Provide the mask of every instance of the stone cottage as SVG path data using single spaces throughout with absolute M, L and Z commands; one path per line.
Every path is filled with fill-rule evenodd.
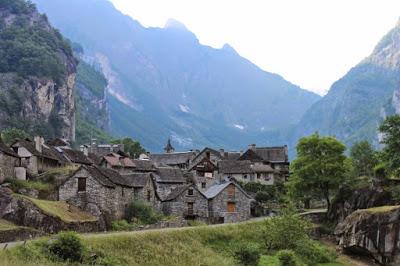
M 70 204 L 78 207 L 100 218 L 108 225 L 110 225 L 111 221 L 123 219 L 126 207 L 134 198 L 134 189 L 133 185 L 130 181 L 123 177 L 116 171 L 109 169 L 100 168 L 96 166 L 81 166 L 78 170 L 69 177 L 59 188 L 59 200 L 68 202 Z
M 4 143 L 0 137 L 0 184 L 4 182 L 5 178 L 12 178 L 16 177 L 16 171 L 20 165 L 20 158 L 17 153 L 16 153 L 10 148 L 6 145 Z M 22 178 L 23 180 L 23 175 Z
M 179 186 L 186 184 L 186 179 L 181 169 L 177 168 L 169 167 L 158 167 L 156 172 L 154 174 L 154 179 L 156 183 L 157 191 L 158 195 L 160 196 L 161 200 L 164 200 L 172 191 L 174 189 Z
M 161 201 L 156 189 L 155 180 L 155 176 L 151 173 L 130 173 L 132 174 L 123 175 L 123 177 L 127 182 L 127 183 L 131 184 L 134 190 L 134 200 L 139 200 L 148 203 L 156 209 L 161 211 Z
M 15 141 L 11 146 L 21 159 L 21 166 L 25 167 L 28 175 L 34 175 L 42 173 L 54 168 L 61 167 L 63 163 L 53 149 L 44 143 L 44 139 L 41 137 L 35 137 L 33 142 L 29 139 L 19 140 Z
M 209 220 L 213 223 L 229 223 L 242 221 L 250 219 L 251 214 L 251 201 L 253 200 L 237 183 L 229 179 L 224 179 L 209 188 L 204 194 L 208 200 Z
M 194 183 L 196 183 L 198 187 L 201 191 L 203 191 L 209 187 L 210 185 L 214 183 L 217 178 L 218 174 L 218 166 L 214 163 L 207 157 L 204 157 L 202 160 L 197 163 L 192 165 L 188 170 L 193 174 L 194 179 Z
M 196 219 L 206 221 L 208 220 L 208 200 L 206 196 L 193 184 L 189 184 L 175 187 L 167 197 L 163 200 L 162 205 L 162 210 L 166 215 L 170 215 L 179 216 L 189 220 Z
M 288 146 L 274 147 L 258 147 L 254 144 L 251 144 L 246 152 L 240 156 L 239 160 L 249 160 L 253 163 L 259 163 L 266 164 L 270 166 L 275 170 L 277 170 L 280 176 L 283 180 L 287 180 L 289 176 L 289 164 L 290 166 L 288 155 Z
M 176 152 L 161 154 L 150 154 L 150 160 L 154 162 L 156 165 L 161 167 L 164 166 L 177 167 L 184 170 L 188 169 L 192 159 L 196 156 L 196 153 L 192 151 L 188 151 L 190 152 Z
M 103 157 L 100 163 L 100 166 L 106 168 L 112 169 L 117 171 L 122 174 L 125 174 L 133 172 L 135 170 L 136 166 L 132 159 L 130 159 L 130 158 L 117 153 L 111 153 L 104 156 Z
M 245 182 L 256 182 L 267 185 L 274 185 L 276 178 L 279 178 L 279 171 L 273 169 L 270 165 L 259 162 L 252 162 L 248 160 L 240 160 L 236 161 L 220 161 L 218 164 L 219 174 L 221 178 L 227 178 L 231 177 L 238 181 Z
M 241 152 L 228 152 L 223 149 L 221 149 L 218 151 L 214 149 L 206 147 L 200 152 L 193 159 L 189 168 L 191 168 L 199 163 L 205 158 L 206 158 L 214 164 L 217 165 L 218 162 L 222 160 L 237 160 L 241 156 Z

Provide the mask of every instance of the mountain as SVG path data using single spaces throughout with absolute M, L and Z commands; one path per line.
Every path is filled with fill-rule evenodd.
M 306 110 L 321 97 L 304 90 L 284 80 L 281 76 L 264 71 L 238 54 L 231 46 L 227 45 L 220 49 L 216 49 L 200 44 L 196 36 L 181 23 L 170 19 L 163 28 L 145 28 L 136 21 L 115 9 L 111 3 L 105 0 L 34 0 L 40 10 L 48 15 L 51 22 L 59 28 L 63 34 L 73 41 L 81 44 L 90 59 L 98 63 L 108 81 L 107 96 L 110 113 L 110 133 L 120 136 L 131 136 L 141 141 L 148 150 L 161 150 L 166 139 L 171 136 L 179 149 L 198 148 L 202 146 L 214 146 L 235 149 L 242 148 L 251 142 L 258 142 L 264 131 L 288 127 L 297 123 Z
M 72 140 L 75 140 L 75 109 L 73 89 L 76 71 L 76 60 L 73 56 L 71 47 L 61 34 L 50 25 L 45 15 L 40 15 L 32 3 L 21 0 L 0 0 L 0 130 L 10 127 L 20 128 L 32 134 L 40 134 L 46 137 L 59 137 L 63 136 Z
M 342 78 L 333 84 L 328 94 L 310 108 L 304 115 L 300 122 L 287 137 L 291 142 L 293 147 L 299 138 L 317 131 L 321 134 L 326 135 L 333 135 L 350 145 L 356 141 L 365 139 L 370 141 L 377 146 L 379 144 L 378 139 L 377 128 L 385 116 L 394 113 L 400 113 L 399 95 L 400 83 L 400 21 L 380 42 L 376 47 L 371 55 L 354 67 Z

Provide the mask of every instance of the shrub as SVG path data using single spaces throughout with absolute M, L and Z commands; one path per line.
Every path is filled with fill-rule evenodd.
M 284 249 L 286 250 L 280 250 L 277 254 L 276 256 L 278 257 L 280 265 L 283 266 L 296 266 L 297 264 L 296 259 L 296 255 L 294 251 Z
M 135 224 L 131 224 L 129 223 L 125 220 L 119 220 L 121 221 L 116 221 L 112 222 L 111 227 L 113 231 L 129 231 L 135 229 L 136 225 Z
M 130 222 L 134 221 L 135 219 L 142 223 L 147 224 L 153 224 L 161 220 L 162 216 L 154 210 L 151 206 L 147 204 L 142 201 L 132 201 L 128 206 L 126 210 L 126 220 Z
M 301 255 L 301 256 L 307 263 L 307 265 L 316 265 L 320 263 L 328 263 L 334 261 L 336 257 L 336 254 L 332 251 L 321 245 L 317 242 L 310 239 L 306 240 L 304 240 L 298 243 L 297 242 L 297 246 L 295 250 L 297 254 Z
M 56 240 L 50 244 L 49 249 L 50 252 L 59 258 L 65 261 L 78 262 L 82 260 L 84 253 L 84 247 L 79 237 L 76 233 L 72 232 L 63 232 L 58 235 Z
M 298 216 L 293 214 L 284 214 L 284 215 L 271 218 L 266 220 L 265 228 L 264 234 L 267 248 L 279 250 L 280 249 L 294 249 L 299 241 L 306 239 L 308 239 L 308 234 L 310 227 L 310 223 L 304 220 Z
M 253 243 L 243 243 L 238 245 L 235 249 L 234 254 L 235 259 L 239 262 L 240 265 L 249 266 L 257 266 L 259 262 L 261 255 L 259 246 Z

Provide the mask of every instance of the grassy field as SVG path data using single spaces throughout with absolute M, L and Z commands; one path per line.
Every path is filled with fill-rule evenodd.
M 64 202 L 58 201 L 49 201 L 30 198 L 22 195 L 15 195 L 21 197 L 32 202 L 36 206 L 48 215 L 55 217 L 59 217 L 63 221 L 67 223 L 76 222 L 84 222 L 97 221 L 97 218 L 74 207 Z
M 105 263 L 96 265 L 142 265 L 146 266 L 161 265 L 168 266 L 191 265 L 199 266 L 214 265 L 222 266 L 237 265 L 233 257 L 233 251 L 238 244 L 258 243 L 263 253 L 260 265 L 278 265 L 276 257 L 266 252 L 263 237 L 264 221 L 258 221 L 239 224 L 216 226 L 202 226 L 198 227 L 134 232 L 123 232 L 103 234 L 87 234 L 81 236 L 88 253 L 106 257 Z M 33 242 L 25 248 L 18 248 L 4 251 L 0 251 L 0 261 L 2 266 L 51 265 L 75 265 L 52 261 L 46 258 L 40 250 L 40 244 Z M 320 265 L 332 266 L 347 265 L 340 262 Z

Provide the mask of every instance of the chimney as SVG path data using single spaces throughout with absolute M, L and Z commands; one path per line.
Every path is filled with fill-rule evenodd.
M 248 147 L 250 150 L 255 151 L 256 149 L 256 144 L 250 144 Z
M 42 153 L 42 140 L 43 138 L 39 136 L 35 136 L 34 138 L 35 148 L 39 153 Z

